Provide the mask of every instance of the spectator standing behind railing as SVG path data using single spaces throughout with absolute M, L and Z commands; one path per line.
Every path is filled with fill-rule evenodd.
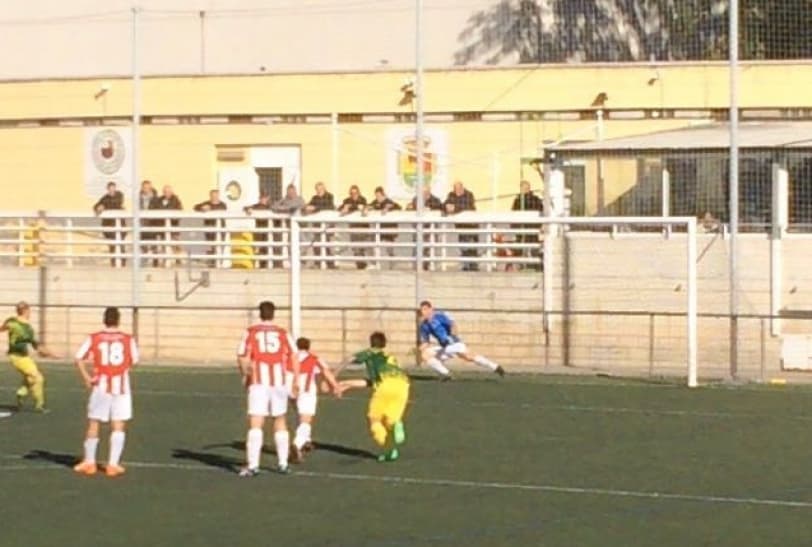
M 193 209 L 197 212 L 224 211 L 227 209 L 226 204 L 220 200 L 219 190 L 214 189 L 209 191 L 209 199 L 203 202 L 196 204 Z M 210 219 L 204 219 L 203 224 L 205 228 L 204 235 L 205 240 L 209 242 L 216 242 L 218 239 L 219 232 L 211 228 L 223 228 L 223 221 L 220 219 Z M 210 255 L 217 255 L 217 245 L 212 245 L 207 249 L 206 253 Z M 210 267 L 216 267 L 216 261 L 212 260 L 208 262 Z
M 271 206 L 271 210 L 275 213 L 288 215 L 292 216 L 305 207 L 305 201 L 299 196 L 296 188 L 293 184 L 289 184 L 286 189 L 286 195 Z M 279 258 L 284 254 L 280 244 L 283 240 L 283 235 L 280 229 L 289 227 L 289 221 L 274 218 L 273 225 L 276 230 L 273 233 L 273 242 L 274 240 L 273 255 Z M 273 268 L 282 268 L 283 265 L 281 260 L 274 260 L 273 264 Z
M 430 186 L 426 185 L 423 189 L 424 210 L 444 211 L 444 206 L 442 201 L 437 197 L 432 194 Z M 414 211 L 417 207 L 417 196 L 415 196 L 407 206 L 407 210 Z M 424 233 L 423 239 L 424 243 L 430 243 L 432 238 L 431 233 Z M 430 257 L 430 250 L 428 246 L 425 246 L 423 252 L 424 257 Z M 429 270 L 430 266 L 429 262 L 424 262 L 423 266 L 423 270 Z
M 315 194 L 306 206 L 304 210 L 305 214 L 310 214 L 322 211 L 333 211 L 336 209 L 333 195 L 327 191 L 323 182 L 318 182 L 315 186 Z M 332 241 L 332 236 L 329 232 L 329 227 L 325 227 L 323 233 L 314 235 L 313 244 L 320 240 L 322 244 Z M 325 254 L 332 257 L 332 250 L 325 246 L 326 253 L 323 253 L 321 246 L 315 246 L 315 256 L 321 256 Z M 327 261 L 327 267 L 331 269 L 337 268 L 334 261 Z
M 171 186 L 167 185 L 163 187 L 162 194 L 152 199 L 150 203 L 150 210 L 182 210 L 182 204 L 180 200 L 173 190 Z M 171 229 L 163 234 L 157 233 L 157 240 L 171 241 L 175 241 L 179 239 L 179 233 Z M 179 219 L 174 218 L 169 220 L 169 224 L 174 228 L 179 226 Z M 172 254 L 180 254 L 180 248 L 176 245 L 170 245 Z M 166 226 L 166 219 L 158 219 L 162 226 Z M 153 266 L 159 266 L 159 259 L 153 259 Z
M 511 207 L 512 211 L 536 211 L 540 213 L 543 211 L 543 200 L 532 191 L 529 182 L 523 180 L 520 184 L 520 192 L 515 198 Z M 513 227 L 519 229 L 529 229 L 537 231 L 533 234 L 520 234 L 516 236 L 517 243 L 535 244 L 536 247 L 528 253 L 527 249 L 515 250 L 520 256 L 529 256 L 539 259 L 537 263 L 529 267 L 535 270 L 540 270 L 541 268 L 539 237 L 538 233 L 539 227 L 534 225 L 513 225 Z
M 106 192 L 96 203 L 93 207 L 95 214 L 98 215 L 105 211 L 112 210 L 123 210 L 123 205 L 124 197 L 122 192 L 117 190 L 116 183 L 111 181 L 106 186 Z M 102 227 L 115 227 L 118 222 L 122 222 L 118 219 L 109 219 L 105 218 L 101 220 Z M 116 231 L 106 231 L 102 233 L 106 239 L 115 241 L 117 236 Z M 109 251 L 111 255 L 115 255 L 117 250 L 117 246 L 115 242 L 108 246 Z M 112 257 L 109 261 L 113 267 L 117 266 L 116 258 Z M 119 242 L 123 242 L 124 235 L 123 232 L 118 232 Z M 122 266 L 126 264 L 126 260 L 122 259 Z
M 383 187 L 379 186 L 375 188 L 375 199 L 369 205 L 370 209 L 378 211 L 383 215 L 390 211 L 402 210 L 401 206 L 389 198 L 385 193 Z M 379 240 L 391 244 L 397 239 L 398 235 L 394 233 L 382 233 Z M 397 228 L 398 224 L 389 223 L 379 225 L 382 230 L 392 230 Z M 386 245 L 386 250 L 387 256 L 392 257 L 395 255 L 394 248 L 390 245 Z
M 343 216 L 354 212 L 360 212 L 363 216 L 366 213 L 367 201 L 365 197 L 361 195 L 358 185 L 351 185 L 348 197 L 343 200 L 340 211 Z M 350 242 L 364 242 L 369 240 L 368 235 L 363 233 L 350 233 Z M 357 257 L 362 257 L 366 255 L 366 247 L 352 248 L 353 255 Z M 350 224 L 349 229 L 364 229 L 368 228 L 368 224 Z M 356 265 L 358 269 L 365 269 L 369 265 L 364 261 L 357 261 Z
M 140 210 L 145 211 L 150 209 L 152 200 L 158 195 L 149 180 L 144 180 L 141 185 L 141 189 L 139 195 Z M 157 237 L 156 233 L 145 231 L 140 232 L 140 241 L 154 241 Z M 157 249 L 150 243 L 142 245 L 141 250 L 142 254 L 148 254 L 152 252 L 157 252 Z M 142 229 L 144 228 L 148 229 L 156 226 L 156 220 L 142 220 L 140 225 Z
M 268 240 L 268 229 L 269 223 L 267 219 L 255 219 L 255 226 L 256 230 L 253 234 L 253 242 L 261 245 L 254 247 L 254 254 L 263 257 L 267 256 L 268 252 L 267 242 Z M 244 210 L 249 216 L 252 211 L 270 211 L 270 197 L 268 193 L 262 192 L 257 203 L 247 207 Z M 259 259 L 256 266 L 261 269 L 266 269 L 268 265 L 267 260 Z
M 475 200 L 473 193 L 465 188 L 462 182 L 456 181 L 451 192 L 447 196 L 444 206 L 447 214 L 457 214 L 464 211 L 476 211 Z M 457 236 L 460 243 L 478 243 L 479 239 L 478 235 L 474 233 L 462 233 Z M 464 257 L 477 257 L 478 251 L 474 248 L 461 248 L 461 255 Z M 479 269 L 477 263 L 463 263 L 462 271 L 476 271 Z M 454 229 L 461 230 L 477 229 L 477 224 L 456 224 Z

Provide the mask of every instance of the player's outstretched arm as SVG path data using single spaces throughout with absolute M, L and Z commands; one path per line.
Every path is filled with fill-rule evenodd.
M 51 351 L 44 346 L 40 345 L 35 349 L 40 357 L 58 359 L 59 355 Z
M 350 380 L 345 380 L 338 383 L 338 389 L 340 394 L 342 394 L 346 391 L 353 389 L 366 388 L 371 384 L 368 380 L 360 379 L 352 379 Z
M 320 361 L 319 365 L 322 373 L 326 381 L 332 390 L 333 394 L 340 397 L 341 393 L 339 387 L 339 383 L 327 364 L 322 361 Z

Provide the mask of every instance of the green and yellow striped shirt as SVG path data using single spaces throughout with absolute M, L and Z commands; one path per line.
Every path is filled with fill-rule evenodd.
M 381 349 L 372 348 L 359 352 L 354 357 L 354 363 L 365 364 L 368 382 L 376 387 L 384 378 L 391 377 L 398 377 L 406 379 L 407 375 L 400 367 L 396 357 Z
M 27 356 L 29 352 L 29 346 L 37 347 L 37 342 L 33 328 L 28 322 L 22 320 L 17 317 L 12 317 L 5 320 L 4 324 L 8 330 L 8 354 L 22 356 Z

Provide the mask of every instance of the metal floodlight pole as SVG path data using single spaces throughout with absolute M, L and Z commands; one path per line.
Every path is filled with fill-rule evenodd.
M 140 54 L 139 25 L 140 9 L 137 5 L 132 10 L 132 113 L 131 144 L 132 178 L 131 182 L 132 202 L 132 235 L 131 239 L 132 249 L 131 267 L 132 271 L 132 289 L 131 302 L 135 318 L 140 304 L 140 279 L 141 245 L 139 180 L 139 136 L 141 107 L 140 102 Z M 134 319 L 134 331 L 137 326 Z
M 200 73 L 205 75 L 206 69 L 206 27 L 205 23 L 206 19 L 206 10 L 199 10 L 200 36 Z
M 422 219 L 425 205 L 423 193 L 424 179 L 424 120 L 423 65 L 422 21 L 423 17 L 423 0 L 416 0 L 415 54 L 416 58 L 415 92 L 416 112 L 416 125 L 415 129 L 416 145 L 416 164 L 415 207 L 417 216 L 416 245 L 415 290 L 415 307 L 424 299 L 422 284 L 423 255 L 424 243 L 423 238 L 424 228 Z
M 737 257 L 737 243 L 739 219 L 739 138 L 738 130 L 739 122 L 738 92 L 739 44 L 739 0 L 731 0 L 729 7 L 729 44 L 730 98 L 730 152 L 729 175 L 729 235 L 730 239 L 729 266 L 730 318 L 730 376 L 736 378 L 738 370 L 738 323 L 739 293 Z

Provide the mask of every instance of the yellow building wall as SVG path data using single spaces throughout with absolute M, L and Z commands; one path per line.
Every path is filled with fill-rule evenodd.
M 597 93 L 607 93 L 606 109 L 725 107 L 728 98 L 726 65 L 686 65 L 653 68 L 645 66 L 559 66 L 513 69 L 459 70 L 427 73 L 426 83 L 426 111 L 588 110 Z M 183 124 L 142 126 L 140 175 L 158 185 L 172 184 L 187 208 L 207 198 L 206 191 L 217 184 L 217 145 L 297 145 L 301 147 L 303 195 L 310 197 L 315 181 L 325 181 L 338 198 L 345 195 L 350 184 L 358 184 L 367 196 L 386 180 L 386 131 L 393 125 L 382 123 L 340 123 L 337 142 L 337 180 L 333 180 L 333 129 L 330 124 Z M 142 113 L 146 116 L 222 115 L 234 114 L 392 113 L 410 111 L 410 107 L 397 105 L 406 73 L 380 73 L 148 78 L 143 83 Z M 537 156 L 544 144 L 574 138 L 587 140 L 596 137 L 594 121 L 539 120 L 519 122 L 452 122 L 431 125 L 447 131 L 450 156 L 449 184 L 460 179 L 479 197 L 481 209 L 506 209 L 521 177 L 540 187 L 538 175 L 520 163 L 522 157 Z M 98 196 L 87 196 L 84 191 L 85 127 L 17 127 L 0 128 L 0 183 L 6 190 L 2 207 L 6 210 L 87 210 Z M 50 118 L 65 120 L 92 117 L 127 119 L 131 111 L 130 83 L 127 79 L 0 82 L 0 122 Z M 808 91 L 812 85 L 812 63 L 747 64 L 742 70 L 741 107 L 810 107 Z M 689 120 L 606 120 L 604 127 L 605 139 L 687 126 Z M 607 205 L 637 179 L 633 167 L 605 173 Z M 587 165 L 587 211 L 596 211 L 595 172 Z M 104 83 L 110 90 L 96 98 Z

